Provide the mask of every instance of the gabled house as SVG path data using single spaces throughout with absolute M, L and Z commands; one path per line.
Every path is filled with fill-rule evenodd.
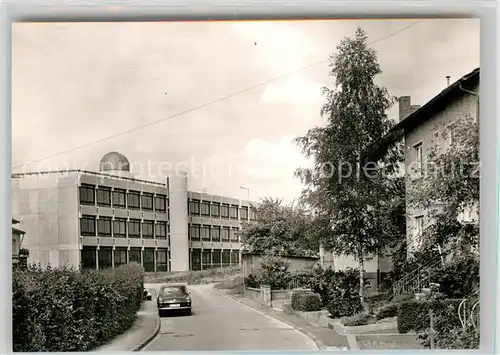
M 12 260 L 13 266 L 17 266 L 19 264 L 21 247 L 25 232 L 15 227 L 14 226 L 14 225 L 18 225 L 20 222 L 14 219 L 12 219 Z
M 408 192 L 412 184 L 425 167 L 427 157 L 432 147 L 438 144 L 440 149 L 447 149 L 453 139 L 453 125 L 462 115 L 467 115 L 474 119 L 479 120 L 479 90 L 480 70 L 478 67 L 448 86 L 423 106 L 411 105 L 411 97 L 405 96 L 399 98 L 399 122 L 393 127 L 385 138 L 375 146 L 370 148 L 366 155 L 366 161 L 378 161 L 392 145 L 399 140 L 404 139 L 405 147 L 405 175 L 411 174 L 412 178 L 408 179 L 406 190 Z M 409 253 L 414 252 L 419 246 L 422 232 L 429 219 L 429 211 L 407 206 L 407 241 Z M 477 219 L 477 210 L 472 207 L 462 218 L 467 219 Z

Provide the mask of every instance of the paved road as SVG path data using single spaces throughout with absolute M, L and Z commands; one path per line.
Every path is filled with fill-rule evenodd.
M 212 285 L 197 285 L 187 287 L 192 292 L 193 306 L 193 314 L 189 316 L 169 316 L 161 318 L 161 328 L 159 333 L 153 341 L 145 347 L 142 351 L 225 351 L 248 350 L 262 351 L 273 350 L 289 350 L 304 351 L 319 350 L 313 340 L 297 330 L 262 313 L 218 293 L 212 289 Z M 159 286 L 150 284 L 146 288 L 156 288 Z

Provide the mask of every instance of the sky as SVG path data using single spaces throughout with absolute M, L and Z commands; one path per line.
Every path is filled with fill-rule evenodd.
M 328 58 L 345 36 L 353 36 L 358 25 L 368 33 L 370 47 L 376 50 L 383 73 L 377 77 L 377 82 L 395 96 L 410 95 L 413 104 L 424 104 L 446 87 L 446 76 L 451 76 L 451 83 L 479 66 L 479 19 L 409 19 L 405 20 L 345 20 L 311 21 L 100 23 L 14 23 L 12 35 L 12 163 L 14 172 L 77 169 L 98 171 L 100 158 L 109 151 L 118 151 L 129 158 L 135 177 L 164 182 L 166 170 L 187 170 L 189 190 L 244 199 L 248 197 L 242 185 L 248 187 L 251 201 L 266 197 L 281 197 L 287 203 L 299 197 L 303 185 L 294 175 L 295 169 L 310 164 L 291 140 L 326 122 L 319 114 L 323 102 L 321 87 L 333 88 L 333 77 L 329 76 Z M 396 121 L 398 109 L 396 104 L 387 114 Z

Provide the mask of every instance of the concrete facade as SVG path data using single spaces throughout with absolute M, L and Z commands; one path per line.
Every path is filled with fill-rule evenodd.
M 107 154 L 100 163 L 107 168 L 100 173 L 80 170 L 25 173 L 12 175 L 12 213 L 22 224 L 27 234 L 23 244 L 30 252 L 30 261 L 46 266 L 69 266 L 89 268 L 106 268 L 134 262 L 141 264 L 148 271 L 185 271 L 239 264 L 241 245 L 238 234 L 241 219 L 250 220 L 249 203 L 234 199 L 195 193 L 187 190 L 187 175 L 183 173 L 173 173 L 162 182 L 144 181 L 131 177 L 128 161 L 119 153 L 113 152 Z M 216 217 L 215 213 L 203 214 L 190 209 L 196 202 L 208 204 L 209 209 L 224 209 L 224 214 Z M 230 216 L 225 214 L 226 204 L 232 208 Z M 229 240 L 225 241 L 226 229 Z

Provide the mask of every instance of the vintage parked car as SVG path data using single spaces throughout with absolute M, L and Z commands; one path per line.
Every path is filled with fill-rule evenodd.
M 157 299 L 157 305 L 160 318 L 164 313 L 169 312 L 181 312 L 187 315 L 191 314 L 192 301 L 191 299 L 190 292 L 188 292 L 186 284 L 167 284 L 160 287 L 159 293 Z
M 143 299 L 145 300 L 150 301 L 152 300 L 152 296 L 148 289 L 144 289 L 143 294 Z

